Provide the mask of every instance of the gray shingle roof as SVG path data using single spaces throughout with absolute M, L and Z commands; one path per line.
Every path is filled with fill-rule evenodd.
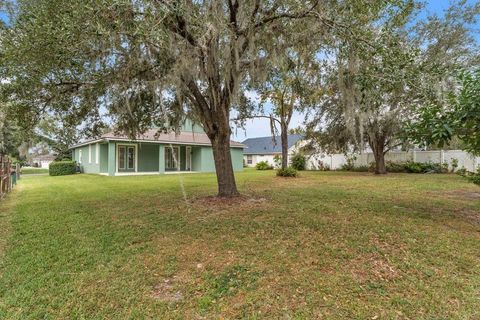
M 171 143 L 174 144 L 180 144 L 201 145 L 210 146 L 211 143 L 208 137 L 205 133 L 198 133 L 183 131 L 177 134 L 174 132 L 157 134 L 157 129 L 149 129 L 143 134 L 137 136 L 135 140 L 131 140 L 127 135 L 113 132 L 104 133 L 99 139 L 85 141 L 72 146 L 69 148 L 74 148 L 93 143 L 111 140 L 113 141 L 150 142 L 165 144 Z M 236 148 L 244 148 L 244 145 L 238 142 L 231 140 L 230 143 L 231 147 Z
M 244 154 L 270 154 L 281 153 L 281 141 L 280 136 L 275 136 L 276 145 L 275 145 L 271 136 L 269 137 L 249 138 L 242 142 L 245 146 L 244 150 Z M 292 135 L 288 135 L 288 148 L 290 149 L 295 143 L 303 138 L 303 136 L 298 134 L 294 134 Z

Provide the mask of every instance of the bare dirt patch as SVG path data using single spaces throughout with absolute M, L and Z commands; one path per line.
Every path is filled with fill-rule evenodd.
M 153 298 L 161 301 L 168 302 L 178 302 L 182 300 L 183 296 L 181 292 L 177 290 L 175 290 L 172 279 L 163 279 L 160 283 L 156 285 L 151 295 L 152 297 Z
M 480 202 L 480 192 L 475 192 L 471 190 L 463 190 L 459 189 L 461 190 L 452 190 L 440 192 L 436 192 L 432 194 L 435 196 L 440 197 L 444 197 L 452 199 L 465 200 L 479 200 Z
M 399 272 L 386 257 L 383 257 L 377 254 L 366 254 L 368 255 L 359 256 L 355 259 L 347 266 L 347 270 L 349 270 L 353 276 L 357 281 L 364 282 L 373 280 L 377 280 L 388 282 L 395 280 L 401 276 Z
M 193 199 L 190 204 L 196 207 L 200 212 L 209 213 L 230 213 L 235 212 L 235 213 L 248 211 L 254 209 L 265 207 L 269 206 L 269 202 L 266 198 L 260 197 L 251 197 L 242 195 L 236 197 L 226 198 L 210 196 L 211 197 L 202 197 Z
M 463 217 L 470 222 L 476 225 L 479 225 L 480 227 L 480 212 L 479 210 L 469 209 L 465 209 L 467 208 L 460 210 L 456 211 L 456 215 L 457 214 Z

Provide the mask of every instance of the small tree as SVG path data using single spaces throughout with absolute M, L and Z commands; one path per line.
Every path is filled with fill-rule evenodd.
M 288 142 L 289 126 L 294 112 L 304 110 L 315 103 L 318 92 L 318 87 L 317 83 L 319 68 L 314 58 L 315 49 L 309 48 L 304 51 L 292 50 L 287 50 L 276 65 L 271 67 L 266 81 L 257 87 L 260 94 L 260 110 L 263 115 L 244 115 L 237 119 L 241 122 L 248 118 L 266 118 L 270 120 L 273 143 L 277 144 L 276 137 L 278 132 L 280 132 L 280 141 L 282 153 L 281 160 L 281 168 L 284 169 L 288 167 Z M 271 114 L 266 115 L 264 111 L 265 104 L 271 104 L 272 106 Z

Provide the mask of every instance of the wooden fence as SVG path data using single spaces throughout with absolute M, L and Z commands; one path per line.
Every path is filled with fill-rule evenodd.
M 4 198 L 6 194 L 10 192 L 16 183 L 16 182 L 20 177 L 20 167 L 17 163 L 15 170 L 12 166 L 12 163 L 8 157 L 0 155 L 0 200 Z

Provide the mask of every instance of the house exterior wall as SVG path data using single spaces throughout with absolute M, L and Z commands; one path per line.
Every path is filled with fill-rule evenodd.
M 133 144 L 137 146 L 137 173 L 165 173 L 165 149 L 171 146 L 164 144 L 125 142 L 112 141 L 98 145 L 99 155 L 97 164 L 96 160 L 97 144 L 91 144 L 75 148 L 72 152 L 73 159 L 79 163 L 82 172 L 87 173 L 97 173 L 107 174 L 113 176 L 117 174 L 117 157 L 118 145 L 131 145 Z M 205 172 L 215 172 L 212 146 L 191 146 L 192 154 L 192 171 Z M 239 171 L 243 169 L 243 148 L 231 148 L 232 165 L 235 171 Z M 180 153 L 180 171 L 186 170 L 187 145 L 173 145 L 179 147 Z
M 274 159 L 276 155 L 281 156 L 280 152 L 279 154 L 252 154 L 251 156 L 252 162 L 250 165 L 248 162 L 248 154 L 243 155 L 243 161 L 247 167 L 255 167 L 258 162 L 267 161 L 270 165 L 275 166 L 275 161 Z M 288 154 L 288 163 L 290 163 L 290 160 L 294 153 L 295 153 L 295 149 L 293 147 L 289 149 Z
M 198 171 L 205 172 L 215 172 L 215 165 L 213 155 L 213 151 L 212 147 L 208 146 L 202 146 L 200 152 L 201 161 L 200 159 L 201 169 Z M 234 171 L 243 171 L 243 149 L 239 148 L 231 148 L 230 151 L 231 153 L 232 163 Z
M 51 162 L 54 162 L 50 160 L 41 160 L 39 161 L 34 161 L 34 163 L 35 163 L 41 168 L 48 169 Z
M 182 126 L 181 129 L 181 131 L 188 132 L 201 133 L 205 133 L 201 125 L 197 124 L 194 124 L 190 119 L 186 119 L 186 120 Z
M 231 148 L 231 151 L 232 163 L 234 171 L 243 171 L 243 149 L 241 148 Z
M 258 162 L 267 161 L 270 165 L 274 165 L 275 164 L 274 159 L 275 155 L 273 154 L 264 154 L 262 155 L 251 155 L 252 163 L 250 164 L 248 164 L 248 156 L 250 155 L 244 155 L 243 159 L 245 163 L 248 167 L 255 167 L 255 166 Z
M 74 156 L 74 160 L 79 164 L 81 172 L 86 173 L 100 173 L 100 164 L 96 162 L 96 144 L 92 144 L 84 146 L 75 149 Z
M 159 144 L 142 143 L 137 144 L 138 152 L 138 172 L 159 172 Z
M 108 159 L 108 151 L 109 153 L 108 143 L 103 143 L 105 144 L 100 144 L 100 159 L 99 157 L 100 163 L 100 169 L 99 167 L 100 173 L 108 173 L 108 164 L 109 166 Z

